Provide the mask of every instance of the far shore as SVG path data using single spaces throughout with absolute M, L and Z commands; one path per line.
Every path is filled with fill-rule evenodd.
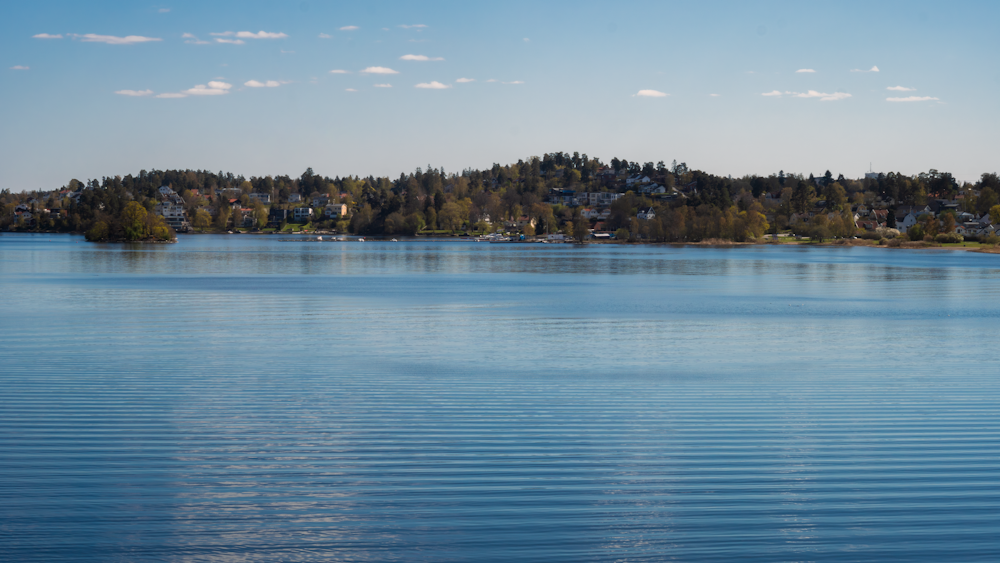
M 762 246 L 835 247 L 856 247 L 911 250 L 952 250 L 994 254 L 1000 254 L 1000 246 L 983 245 L 977 242 L 943 243 L 920 241 L 904 241 L 897 245 L 881 244 L 874 240 L 862 239 L 839 239 L 820 241 L 784 237 L 780 241 L 766 236 L 763 240 L 739 242 L 721 239 L 709 239 L 693 242 L 653 242 L 602 240 L 592 240 L 580 242 L 570 240 L 562 241 L 551 241 L 533 240 L 504 242 L 503 244 L 564 244 L 581 245 L 598 244 L 635 245 L 653 245 L 677 247 L 692 246 L 722 248 Z M 179 238 L 190 235 L 230 235 L 228 234 L 309 237 L 332 236 L 370 237 L 372 241 L 392 239 L 394 235 L 348 235 L 329 231 L 309 232 L 253 232 L 247 231 L 236 233 L 214 232 L 189 232 L 180 234 Z M 445 241 L 464 240 L 471 235 L 452 235 L 435 234 L 431 235 L 403 236 L 403 240 L 434 240 Z M 174 244 L 178 239 L 167 241 L 144 240 L 140 241 L 103 241 L 107 243 Z M 82 236 L 84 233 L 49 231 L 22 231 L 21 234 L 74 235 Z

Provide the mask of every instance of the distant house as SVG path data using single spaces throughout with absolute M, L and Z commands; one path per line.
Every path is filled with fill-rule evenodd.
M 652 207 L 647 207 L 645 208 L 640 208 L 637 214 L 637 218 L 643 220 L 649 220 L 655 218 L 655 212 Z
M 300 203 L 302 200 L 302 195 L 298 193 L 291 193 L 288 197 L 288 202 L 291 203 Z
M 271 200 L 270 194 L 266 193 L 249 193 L 249 200 L 254 201 L 264 204 L 270 204 Z
M 301 207 L 293 209 L 293 217 L 296 222 L 306 222 L 311 219 L 314 213 L 313 209 L 309 207 Z
M 289 211 L 285 209 L 280 209 L 272 208 L 269 212 L 268 223 L 270 224 L 279 225 L 284 222 L 287 222 L 289 218 Z
M 348 212 L 347 205 L 342 203 L 338 203 L 336 204 L 328 204 L 325 208 L 324 212 L 324 216 L 331 218 L 338 219 L 347 216 Z
M 330 195 L 320 195 L 311 199 L 312 207 L 323 207 L 327 205 L 330 201 Z
M 158 215 L 163 217 L 166 223 L 176 231 L 186 231 L 190 229 L 183 205 L 178 204 L 168 200 L 161 202 L 154 207 L 154 214 Z
M 651 182 L 651 177 L 637 174 L 626 178 L 626 186 L 632 186 L 635 184 L 646 184 Z
M 161 186 L 158 190 L 161 197 L 167 197 L 175 193 L 173 189 L 167 186 Z
M 555 233 L 553 234 L 548 234 L 546 237 L 546 241 L 551 242 L 560 242 L 568 239 L 563 233 Z
M 581 215 L 586 219 L 594 219 L 599 216 L 599 212 L 591 208 L 586 208 L 581 211 Z

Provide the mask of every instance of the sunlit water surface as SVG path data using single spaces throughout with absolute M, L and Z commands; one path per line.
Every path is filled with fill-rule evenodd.
M 1000 561 L 1000 347 L 1000 255 L 849 248 L 701 248 L 494 244 L 459 242 L 290 242 L 274 236 L 186 236 L 176 245 L 94 245 L 66 235 L 0 235 L 0 559 L 6 561 L 447 561 L 873 560 Z

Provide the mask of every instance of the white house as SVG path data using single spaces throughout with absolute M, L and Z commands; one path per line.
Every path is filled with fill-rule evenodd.
M 184 231 L 189 229 L 189 225 L 183 205 L 178 204 L 171 201 L 164 201 L 154 206 L 154 214 L 162 216 L 168 225 L 177 231 Z
M 312 218 L 314 212 L 312 208 L 308 207 L 300 207 L 293 210 L 293 217 L 295 221 L 300 223 L 305 222 Z
M 297 193 L 291 193 L 288 197 L 288 202 L 291 203 L 298 203 L 302 201 L 302 197 L 301 194 Z
M 270 194 L 266 193 L 249 193 L 249 200 L 254 201 L 264 204 L 268 204 L 271 202 L 271 198 Z
M 647 207 L 645 208 L 640 208 L 637 214 L 637 218 L 643 220 L 649 220 L 655 218 L 655 213 L 652 207 Z

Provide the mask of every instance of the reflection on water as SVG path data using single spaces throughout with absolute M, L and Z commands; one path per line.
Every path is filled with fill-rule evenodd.
M 563 561 L 650 560 L 992 560 L 1000 556 L 998 384 L 995 376 L 1000 256 L 851 248 L 701 248 L 491 244 L 455 242 L 305 243 L 250 236 L 188 236 L 175 245 L 88 245 L 73 237 L 4 235 L 0 237 L 0 523 L 0 558 L 7 560 Z

